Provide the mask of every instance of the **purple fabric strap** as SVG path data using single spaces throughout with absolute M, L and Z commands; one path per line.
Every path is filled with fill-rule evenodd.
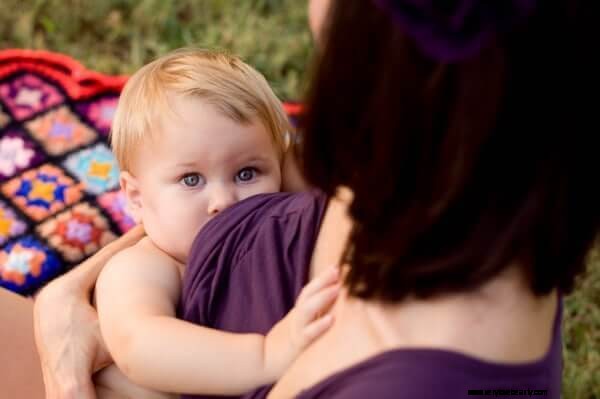
M 499 33 L 506 31 L 533 13 L 539 0 L 373 0 L 378 7 L 391 15 L 396 24 L 408 35 L 412 38 L 423 53 L 435 60 L 442 62 L 455 62 L 463 60 L 475 55 L 484 47 Z

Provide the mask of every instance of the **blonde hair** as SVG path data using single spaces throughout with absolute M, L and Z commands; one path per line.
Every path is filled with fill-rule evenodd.
M 127 82 L 120 96 L 111 131 L 111 144 L 121 170 L 131 170 L 133 149 L 154 134 L 153 127 L 158 126 L 159 116 L 170 109 L 167 99 L 168 93 L 199 98 L 216 108 L 218 112 L 241 124 L 246 124 L 258 119 L 269 132 L 281 159 L 287 145 L 287 138 L 291 127 L 282 105 L 262 75 L 237 57 L 223 52 L 188 48 L 174 51 L 142 67 Z

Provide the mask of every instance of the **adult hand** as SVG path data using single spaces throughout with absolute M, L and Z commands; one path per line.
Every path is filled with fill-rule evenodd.
M 94 389 L 91 378 L 94 371 L 111 362 L 103 343 L 98 324 L 96 312 L 89 302 L 88 293 L 67 280 L 58 279 L 47 286 L 37 297 L 34 307 L 34 324 L 36 344 L 40 357 L 47 399 L 62 399 L 79 398 L 90 399 L 95 398 Z
M 144 234 L 143 228 L 139 225 L 117 240 L 103 248 L 93 256 L 62 277 L 54 280 L 43 289 L 35 299 L 34 312 L 34 325 L 36 344 L 40 357 L 47 399 L 96 399 L 92 376 L 94 372 L 111 363 L 111 359 L 101 336 L 96 311 L 91 303 L 91 294 L 99 273 L 108 259 L 118 252 L 136 243 Z

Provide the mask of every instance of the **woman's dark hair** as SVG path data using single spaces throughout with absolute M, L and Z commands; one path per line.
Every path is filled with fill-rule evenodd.
M 597 93 L 591 82 L 599 72 L 591 66 L 595 50 L 593 1 L 542 0 L 526 22 L 499 36 L 474 57 L 447 65 L 427 58 L 390 18 L 369 0 L 333 1 L 300 128 L 305 132 L 300 158 L 307 180 L 331 196 L 339 185 L 349 186 L 355 193 L 350 213 L 355 223 L 346 255 L 351 266 L 346 282 L 352 295 L 395 302 L 411 295 L 422 298 L 476 288 L 514 263 L 523 270 L 535 295 L 543 295 L 558 287 L 564 294 L 572 290 L 575 276 L 584 269 L 584 260 L 600 228 L 600 192 L 598 185 L 598 120 L 592 109 Z

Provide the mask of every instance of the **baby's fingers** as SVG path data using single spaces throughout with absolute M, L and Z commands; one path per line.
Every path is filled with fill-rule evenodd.
M 327 314 L 314 321 L 304 328 L 302 335 L 302 347 L 305 347 L 322 334 L 333 324 L 334 319 L 332 314 Z
M 322 290 L 326 287 L 337 282 L 339 278 L 339 267 L 336 266 L 329 269 L 317 276 L 304 287 L 300 293 L 298 297 L 296 302 L 297 304 L 301 303 L 318 292 Z
M 309 297 L 306 297 L 303 302 L 297 305 L 298 321 L 300 326 L 307 326 L 317 319 L 321 315 L 326 313 L 335 301 L 340 291 L 340 286 L 337 284 L 332 286 L 325 288 Z

